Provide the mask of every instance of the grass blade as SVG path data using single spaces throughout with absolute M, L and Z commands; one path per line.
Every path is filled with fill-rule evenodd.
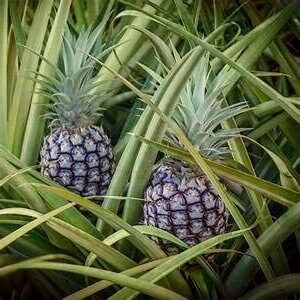
M 1 123 L 0 130 L 0 144 L 6 145 L 7 139 L 7 127 L 8 97 L 7 92 L 8 94 L 7 85 L 8 87 L 7 76 L 7 49 L 8 27 L 8 0 L 4 0 L 0 2 L 0 87 L 1 85 L 0 92 L 0 125 Z

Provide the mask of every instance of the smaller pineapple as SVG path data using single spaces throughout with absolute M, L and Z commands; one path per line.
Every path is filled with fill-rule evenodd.
M 158 167 L 153 173 L 144 193 L 145 203 L 143 208 L 144 214 L 144 223 L 168 231 L 189 245 L 193 246 L 210 237 L 225 232 L 228 223 L 229 213 L 217 192 L 208 179 L 198 167 L 171 157 L 166 157 L 160 161 Z M 221 160 L 230 153 L 227 144 L 228 140 L 239 135 L 240 129 L 224 129 L 220 126 L 222 122 L 243 112 L 248 109 L 246 103 L 240 103 L 222 108 L 222 101 L 220 97 L 222 88 L 220 82 L 216 81 L 210 83 L 209 56 L 205 55 L 200 61 L 188 82 L 181 96 L 180 102 L 173 115 L 175 121 L 185 133 L 189 139 L 202 155 L 213 160 Z M 185 148 L 171 131 L 167 129 L 166 140 L 177 147 Z M 178 251 L 170 243 L 154 238 L 168 254 Z
M 68 30 L 65 35 L 61 54 L 57 69 L 55 71 L 55 80 L 45 80 L 45 86 L 50 96 L 52 112 L 48 114 L 52 120 L 51 125 L 53 130 L 46 136 L 40 153 L 42 166 L 41 173 L 82 196 L 93 196 L 105 194 L 110 183 L 115 167 L 114 157 L 110 140 L 101 127 L 97 127 L 93 124 L 99 116 L 99 94 L 94 91 L 97 84 L 94 78 L 95 68 L 95 61 L 88 54 L 94 57 L 99 58 L 107 52 L 99 37 L 104 29 L 104 23 L 102 23 L 93 31 L 89 30 L 81 31 L 77 39 Z

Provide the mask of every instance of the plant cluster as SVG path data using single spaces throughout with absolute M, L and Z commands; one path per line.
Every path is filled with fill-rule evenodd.
M 273 298 L 296 299 L 300 293 L 299 257 L 300 247 L 300 174 L 300 117 L 299 102 L 300 84 L 298 40 L 300 35 L 300 9 L 298 1 L 213 1 L 153 0 L 149 1 L 67 0 L 12 1 L 1 0 L 0 8 L 0 299 L 269 299 Z

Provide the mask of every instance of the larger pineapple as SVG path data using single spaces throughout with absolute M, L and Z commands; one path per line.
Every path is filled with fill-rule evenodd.
M 83 196 L 103 195 L 108 188 L 115 166 L 111 143 L 101 127 L 97 127 L 93 124 L 99 116 L 99 93 L 94 92 L 96 84 L 94 79 L 95 69 L 95 61 L 92 56 L 98 58 L 107 52 L 101 42 L 101 33 L 105 24 L 100 24 L 93 32 L 89 29 L 80 33 L 77 40 L 68 29 L 64 38 L 59 64 L 56 70 L 54 79 L 44 79 L 46 87 L 52 102 L 51 124 L 52 130 L 49 135 L 45 137 L 40 155 L 42 167 L 41 172 L 63 186 Z
M 144 212 L 144 223 L 167 231 L 173 234 L 181 240 L 192 246 L 210 237 L 224 232 L 228 224 L 229 213 L 220 197 L 208 179 L 198 167 L 181 160 L 167 157 L 162 159 L 154 172 L 146 189 L 144 195 L 146 201 L 143 208 Z M 222 89 L 220 81 L 216 80 L 213 83 L 210 79 L 209 56 L 205 55 L 200 61 L 188 82 L 173 116 L 175 121 L 185 133 L 188 138 L 203 156 L 215 160 L 220 160 L 230 153 L 227 144 L 228 140 L 238 135 L 239 129 L 224 129 L 220 126 L 221 122 L 227 119 L 247 110 L 247 105 L 243 103 L 222 107 Z M 166 137 L 169 142 L 178 147 L 183 147 L 180 142 L 171 131 L 167 131 Z M 167 242 L 156 239 L 167 252 L 172 252 L 176 249 Z

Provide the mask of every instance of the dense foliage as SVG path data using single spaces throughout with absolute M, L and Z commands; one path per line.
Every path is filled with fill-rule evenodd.
M 300 134 L 300 67 L 299 39 L 300 33 L 300 9 L 298 1 L 270 0 L 255 1 L 139 0 L 0 0 L 0 298 L 7 299 L 137 299 L 270 299 L 275 297 L 290 297 L 294 300 L 300 293 L 300 237 L 299 233 L 300 219 Z M 161 188 L 161 178 L 179 181 L 183 189 L 188 186 L 191 177 L 179 177 L 179 168 L 189 172 L 195 168 L 199 171 L 191 180 L 200 180 L 214 199 L 213 210 L 222 207 L 222 229 L 206 236 L 199 234 L 196 243 L 191 243 L 188 235 L 143 219 L 144 192 L 149 186 Z M 111 171 L 103 189 L 85 193 L 68 183 L 69 190 L 60 185 L 65 177 L 56 174 L 54 181 L 40 173 L 54 150 L 56 141 L 50 140 L 40 156 L 44 138 L 50 136 L 54 125 L 57 139 L 85 132 L 86 153 L 78 158 L 84 160 L 92 146 L 89 130 L 101 131 L 94 143 L 101 149 L 104 138 L 107 159 L 104 167 Z M 176 160 L 175 175 L 165 166 L 158 168 L 166 156 Z M 171 222 L 197 210 L 192 197 L 189 204 Z M 67 154 L 75 160 L 72 142 Z M 205 216 L 210 215 L 209 205 L 204 201 Z M 163 214 L 170 215 L 174 210 L 163 207 Z M 110 150 L 110 139 L 116 162 L 116 170 Z M 151 200 L 161 194 L 151 190 L 150 196 Z M 166 251 L 164 244 L 171 245 L 175 252 Z M 83 39 L 91 33 L 93 42 Z M 96 183 L 85 174 L 88 183 Z M 95 158 L 101 165 L 102 155 Z M 151 211 L 150 217 L 159 218 Z

